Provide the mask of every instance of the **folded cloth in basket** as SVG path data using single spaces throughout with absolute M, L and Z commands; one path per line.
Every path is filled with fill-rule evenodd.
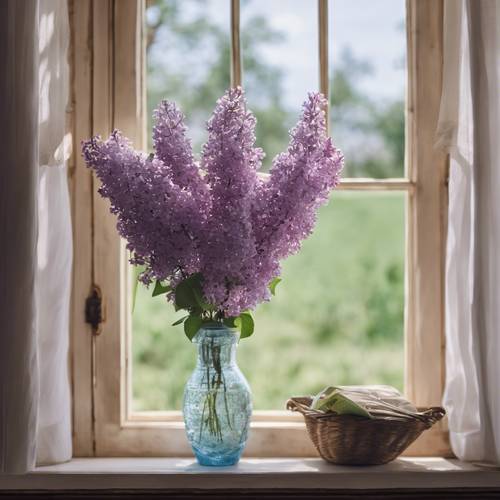
M 399 391 L 395 387 L 380 385 L 367 385 L 365 386 L 329 386 L 324 389 L 314 397 L 311 405 L 311 409 L 322 411 L 326 413 L 333 412 L 339 414 L 344 414 L 357 415 L 372 418 L 413 418 L 418 417 L 420 413 L 415 406 L 405 399 Z

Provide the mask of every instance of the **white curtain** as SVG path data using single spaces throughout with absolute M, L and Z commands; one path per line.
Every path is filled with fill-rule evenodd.
M 0 239 L 1 243 L 0 277 L 0 473 L 21 473 L 32 469 L 36 463 L 53 463 L 71 459 L 71 411 L 68 367 L 69 311 L 72 250 L 70 211 L 65 162 L 69 152 L 66 130 L 66 108 L 68 93 L 67 47 L 69 38 L 67 0 L 3 0 L 0 5 L 0 107 L 3 111 L 0 123 L 0 136 L 4 140 L 2 179 L 0 186 Z
M 67 132 L 66 110 L 68 102 L 69 75 L 67 57 L 69 30 L 67 0 L 40 0 L 39 9 L 39 164 L 37 269 L 36 282 L 37 336 L 39 360 L 40 396 L 37 439 L 37 464 L 44 464 L 69 460 L 72 454 L 71 439 L 71 411 L 68 366 L 69 326 L 69 315 L 71 287 L 72 246 L 71 214 L 67 181 L 66 162 L 70 153 L 71 137 Z
M 500 462 L 500 32 L 500 3 L 496 0 L 445 0 L 444 63 L 444 80 L 437 140 L 439 146 L 448 149 L 450 156 L 449 207 L 446 277 L 446 385 L 444 401 L 449 417 L 450 437 L 453 450 L 458 457 L 465 460 Z

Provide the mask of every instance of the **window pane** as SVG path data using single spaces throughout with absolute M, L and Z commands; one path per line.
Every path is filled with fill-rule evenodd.
M 406 82 L 405 0 L 331 0 L 329 6 L 330 25 L 331 113 L 332 135 L 345 154 L 346 160 L 345 177 L 404 177 L 404 109 Z
M 404 193 L 337 193 L 320 213 L 318 227 L 300 253 L 283 264 L 283 281 L 271 303 L 261 305 L 256 312 L 256 334 L 239 345 L 240 366 L 252 385 L 256 409 L 282 409 L 288 396 L 314 393 L 327 384 L 368 383 L 388 383 L 403 388 L 403 343 Z M 403 176 L 405 73 L 404 2 L 398 0 L 379 2 L 389 13 L 371 25 L 365 17 L 374 7 L 368 2 L 330 1 L 330 26 L 333 60 L 332 126 L 336 143 L 345 151 L 347 162 L 345 176 Z M 258 117 L 257 142 L 267 151 L 267 166 L 276 153 L 286 148 L 289 128 L 294 125 L 307 92 L 318 88 L 316 2 L 242 0 L 242 37 L 244 80 L 250 107 Z M 197 152 L 205 138 L 204 125 L 217 99 L 229 85 L 229 1 L 177 0 L 148 2 L 147 96 L 150 113 L 162 97 L 178 102 L 186 114 Z M 181 327 L 169 326 L 181 316 L 163 297 L 151 298 L 151 291 L 139 285 L 133 316 L 132 354 L 133 362 L 133 410 L 180 410 L 184 385 L 195 364 L 195 348 L 186 341 Z M 352 36 L 348 28 L 358 29 L 360 36 Z M 390 66 L 399 57 L 400 69 Z M 373 70 L 364 62 L 370 60 Z M 148 121 L 148 137 L 152 132 Z
M 404 298 L 404 204 L 406 195 L 399 193 L 362 193 L 336 192 L 328 205 L 321 209 L 316 231 L 304 244 L 300 253 L 290 258 L 284 263 L 281 283 L 273 300 L 260 306 L 255 313 L 256 331 L 252 338 L 240 342 L 238 356 L 240 367 L 252 386 L 255 409 L 281 409 L 290 395 L 311 394 L 330 384 L 360 384 L 387 383 L 403 389 L 404 345 L 403 322 Z M 180 315 L 162 298 L 150 298 L 150 292 L 139 286 L 133 321 L 133 391 L 135 410 L 181 409 L 183 386 L 195 364 L 195 347 L 188 344 L 180 327 L 169 326 Z
M 288 132 L 295 124 L 300 114 L 301 106 L 309 92 L 318 90 L 317 6 L 317 1 L 289 0 L 277 2 L 266 0 L 241 0 L 241 36 L 243 67 L 243 82 L 247 95 L 249 106 L 257 118 L 257 143 L 266 153 L 264 164 L 266 170 L 276 154 L 285 150 L 288 144 Z
M 137 289 L 134 311 L 132 317 L 132 393 L 133 397 L 132 406 L 132 411 L 153 410 L 180 410 L 182 406 L 183 390 L 189 376 L 195 366 L 196 356 L 196 347 L 190 344 L 184 334 L 182 325 L 175 327 L 171 324 L 186 313 L 182 312 L 175 313 L 173 306 L 167 302 L 164 295 L 152 298 L 151 294 L 152 290 L 139 285 Z
M 287 398 L 293 395 L 308 395 L 317 392 L 327 385 L 387 383 L 403 389 L 404 345 L 404 194 L 396 193 L 373 194 L 338 192 L 333 195 L 329 204 L 321 209 L 317 226 L 312 236 L 304 242 L 301 251 L 284 262 L 281 282 L 272 301 L 259 307 L 255 316 L 256 332 L 251 340 L 240 344 L 239 360 L 242 371 L 247 375 L 254 394 L 254 404 L 257 409 L 282 408 Z
M 146 13 L 147 37 L 147 73 L 148 141 L 151 148 L 151 113 L 161 99 L 173 100 L 179 105 L 186 116 L 195 151 L 198 156 L 202 144 L 206 139 L 205 124 L 214 108 L 216 101 L 230 85 L 230 71 L 229 0 L 157 0 L 148 2 Z

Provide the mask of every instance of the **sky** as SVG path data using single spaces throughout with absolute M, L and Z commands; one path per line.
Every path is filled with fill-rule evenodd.
M 361 88 L 381 98 L 404 96 L 405 86 L 404 57 L 406 46 L 404 27 L 405 7 L 405 0 L 329 0 L 329 35 L 330 71 L 335 70 L 335 63 L 345 48 L 349 47 L 356 58 L 368 61 L 373 67 L 374 73 L 360 83 Z M 284 69 L 285 77 L 286 102 L 294 107 L 301 102 L 308 91 L 318 88 L 317 21 L 317 0 L 243 0 L 242 4 L 241 23 L 244 28 L 245 19 L 255 14 L 266 15 L 271 26 L 287 34 L 287 42 L 263 49 L 264 58 Z M 212 0 L 214 16 L 219 16 L 216 4 L 227 3 L 223 0 Z
M 406 81 L 404 64 L 406 45 L 404 26 L 405 10 L 405 0 L 329 0 L 329 28 L 330 74 L 334 71 L 343 51 L 348 47 L 355 58 L 368 62 L 374 71 L 357 83 L 358 87 L 372 97 L 394 100 L 404 98 Z M 298 110 L 310 90 L 318 90 L 318 39 L 317 0 L 241 0 L 241 30 L 248 19 L 256 15 L 264 15 L 271 26 L 285 35 L 285 42 L 261 45 L 261 56 L 274 66 L 281 68 L 284 75 L 284 104 L 291 110 Z M 200 0 L 207 14 L 229 34 L 229 20 L 230 0 Z M 166 67 L 185 63 L 190 60 L 188 54 L 180 53 L 178 62 L 172 60 L 173 55 L 159 53 L 158 58 L 171 58 L 165 61 Z M 194 1 L 182 1 L 183 13 L 188 20 L 201 3 Z M 192 65 L 191 76 L 203 78 L 203 64 Z M 208 50 L 203 56 L 208 61 L 211 56 Z M 251 91 L 247 94 L 251 102 Z

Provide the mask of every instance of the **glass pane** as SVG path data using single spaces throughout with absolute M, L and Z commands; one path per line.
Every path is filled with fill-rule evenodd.
M 405 193 L 377 193 L 373 194 L 338 192 L 333 194 L 331 202 L 320 210 L 318 224 L 312 236 L 304 242 L 301 251 L 284 262 L 281 282 L 271 302 L 261 305 L 255 314 L 256 332 L 248 342 L 240 343 L 239 359 L 241 368 L 248 378 L 253 391 L 255 408 L 260 409 L 282 409 L 289 396 L 314 394 L 327 385 L 385 383 L 403 389 L 404 359 L 404 211 Z
M 182 326 L 171 326 L 183 314 L 175 312 L 173 306 L 165 300 L 164 296 L 152 298 L 152 287 L 148 290 L 144 286 L 138 285 L 134 310 L 132 317 L 132 356 L 133 360 L 132 371 L 132 411 L 175 410 L 180 410 L 182 406 L 183 390 L 188 378 L 195 366 L 196 356 L 196 347 L 190 344 L 184 334 Z
M 254 336 L 240 343 L 238 355 L 239 365 L 251 384 L 256 409 L 282 409 L 288 397 L 313 393 L 330 384 L 360 384 L 387 383 L 403 389 L 404 354 L 403 314 L 404 306 L 404 215 L 405 193 L 362 193 L 336 192 L 328 205 L 321 209 L 317 229 L 304 244 L 301 252 L 284 262 L 282 278 L 272 302 L 260 305 L 255 314 L 256 328 Z M 140 286 L 138 292 L 133 319 L 133 409 L 138 410 L 181 409 L 183 387 L 195 364 L 195 349 L 187 342 L 180 327 L 169 326 L 180 315 L 162 298 L 150 298 L 150 292 Z
M 404 109 L 406 82 L 405 0 L 331 0 L 329 5 L 330 27 L 331 103 L 331 115 L 332 135 L 345 154 L 346 162 L 344 177 L 404 177 Z
M 310 394 L 329 384 L 356 383 L 389 383 L 403 388 L 403 338 L 404 194 L 373 194 L 338 192 L 320 214 L 318 227 L 299 254 L 285 262 L 277 295 L 270 304 L 262 304 L 256 313 L 256 332 L 253 338 L 240 344 L 239 364 L 252 385 L 256 409 L 281 409 L 289 395 Z M 370 3 L 356 0 L 352 9 L 347 1 L 331 1 L 330 31 L 337 46 L 332 48 L 333 64 L 332 124 L 337 144 L 345 150 L 347 161 L 346 176 L 402 176 L 404 132 L 403 103 L 404 90 L 404 29 L 395 30 L 389 42 L 379 43 L 377 31 L 397 27 L 398 11 L 404 23 L 404 1 L 380 2 L 390 13 L 369 26 L 362 9 L 374 10 Z M 267 153 L 267 166 L 276 153 L 286 148 L 288 130 L 295 122 L 306 93 L 318 88 L 316 2 L 242 0 L 242 35 L 244 79 L 250 106 L 258 117 L 257 140 Z M 148 27 L 147 92 L 149 112 L 162 97 L 177 101 L 185 112 L 197 152 L 205 137 L 204 125 L 217 99 L 229 85 L 229 3 L 224 0 L 176 0 L 148 2 L 147 19 Z M 163 297 L 151 298 L 151 291 L 139 285 L 133 316 L 132 356 L 133 360 L 133 410 L 180 410 L 184 385 L 195 364 L 195 349 L 186 341 L 181 327 L 169 326 L 180 316 Z M 374 66 L 372 75 L 362 78 L 370 70 L 362 60 L 368 58 Z M 361 36 L 349 36 L 348 26 L 357 26 Z M 390 66 L 401 51 L 400 69 Z M 369 33 L 376 43 L 367 43 Z M 152 128 L 148 121 L 148 137 Z M 395 38 L 402 40 L 398 47 Z
M 241 36 L 243 67 L 243 82 L 247 95 L 249 106 L 257 118 L 257 144 L 265 150 L 264 170 L 268 169 L 275 155 L 285 150 L 288 144 L 288 131 L 293 127 L 299 116 L 302 104 L 309 92 L 318 90 L 317 19 L 317 1 L 289 0 L 277 2 L 266 0 L 241 0 Z
M 230 85 L 230 71 L 229 0 L 158 0 L 147 2 L 146 19 L 147 37 L 146 42 L 148 129 L 148 141 L 151 148 L 151 113 L 161 99 L 173 100 L 179 105 L 186 116 L 195 151 L 198 157 L 202 143 L 206 140 L 205 124 L 215 106 L 216 101 Z

